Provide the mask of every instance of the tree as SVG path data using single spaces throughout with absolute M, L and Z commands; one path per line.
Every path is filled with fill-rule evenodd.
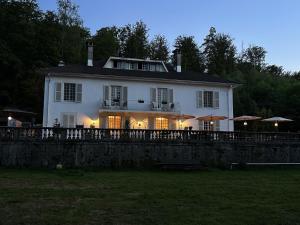
M 211 26 L 209 33 L 204 40 L 204 43 L 202 44 L 203 52 L 205 59 L 206 68 L 208 73 L 212 74 L 216 74 L 223 75 L 231 72 L 235 70 L 236 56 L 236 48 L 233 43 L 233 39 L 229 35 L 217 33 L 215 28 Z
M 204 70 L 204 66 L 203 59 L 201 56 L 200 50 L 193 36 L 180 36 L 176 38 L 174 46 L 175 50 L 173 52 L 172 60 L 174 65 L 176 65 L 176 55 L 179 51 L 180 52 L 182 56 L 182 71 L 188 71 L 203 72 Z
M 247 63 L 248 63 L 253 67 L 260 71 L 264 68 L 265 64 L 265 57 L 267 52 L 266 51 L 263 47 L 255 46 L 249 46 L 242 54 L 242 62 Z
M 118 29 L 115 27 L 105 27 L 100 29 L 99 29 L 93 37 L 92 39 L 95 46 L 94 51 L 94 58 L 97 59 L 105 59 L 111 56 L 118 56 L 119 46 L 118 33 Z
M 122 53 L 124 57 L 139 58 L 146 58 L 149 56 L 148 47 L 149 46 L 148 41 L 148 29 L 146 25 L 141 21 L 139 21 L 133 26 L 128 25 L 121 29 L 120 33 L 121 37 L 120 38 L 122 46 L 123 53 Z
M 162 35 L 156 35 L 149 45 L 149 54 L 151 59 L 162 60 L 166 62 L 169 60 L 169 51 L 168 44 L 166 38 Z
M 89 31 L 82 26 L 83 24 L 78 12 L 78 6 L 71 2 L 71 0 L 58 0 L 57 2 L 58 8 L 57 13 L 61 27 L 61 40 L 59 46 L 60 51 L 61 55 L 61 59 L 68 63 L 72 62 L 74 63 L 78 63 L 82 62 L 86 53 L 85 48 L 86 40 L 89 36 Z
M 284 75 L 284 70 L 282 66 L 273 65 L 269 65 L 265 67 L 264 72 L 271 74 L 275 76 L 280 76 Z

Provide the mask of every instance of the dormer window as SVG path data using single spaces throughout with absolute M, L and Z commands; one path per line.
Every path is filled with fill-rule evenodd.
M 142 59 L 127 58 L 117 57 L 110 57 L 109 59 L 104 66 L 104 68 L 111 68 L 127 70 L 140 70 L 144 71 L 161 72 L 168 72 L 167 68 L 166 67 L 163 62 L 158 60 Z

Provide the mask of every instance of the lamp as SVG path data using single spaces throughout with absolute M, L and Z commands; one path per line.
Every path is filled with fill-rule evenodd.
M 276 127 L 278 127 L 278 122 L 275 122 L 274 125 Z
M 8 116 L 8 119 L 9 121 L 13 119 L 12 118 L 11 116 Z
M 214 123 L 214 121 L 210 121 L 210 125 L 213 125 Z
M 243 125 L 245 126 L 249 125 L 247 123 L 247 121 L 244 121 Z

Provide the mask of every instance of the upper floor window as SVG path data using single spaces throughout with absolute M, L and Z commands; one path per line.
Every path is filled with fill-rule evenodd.
M 131 70 L 137 70 L 150 71 L 161 72 L 165 72 L 167 71 L 163 65 L 163 63 L 161 62 L 135 61 L 129 61 L 123 60 L 125 61 L 118 60 L 114 60 L 112 64 L 112 66 L 113 68 Z
M 76 84 L 74 83 L 64 83 L 64 101 L 69 101 L 74 102 L 75 100 L 75 92 Z
M 121 96 L 121 86 L 111 86 L 111 105 L 114 106 L 120 106 Z
M 63 83 L 63 84 L 58 82 L 59 83 L 55 83 L 55 101 L 58 102 L 62 101 L 62 97 L 64 101 L 71 102 L 78 102 L 78 103 L 82 101 L 82 84 L 70 83 Z M 63 97 L 62 95 L 62 91 L 63 93 Z M 62 89 L 63 87 L 63 90 Z
M 151 88 L 150 91 L 150 97 L 151 103 L 152 103 L 154 108 L 168 108 L 174 103 L 173 100 L 173 89 L 163 88 Z
M 115 85 L 111 85 L 113 86 L 103 86 L 103 103 L 105 107 L 115 106 L 120 107 L 127 107 L 127 87 Z
M 201 107 L 208 108 L 219 108 L 219 92 L 217 91 L 197 91 L 196 94 L 196 107 L 199 108 L 203 108 Z

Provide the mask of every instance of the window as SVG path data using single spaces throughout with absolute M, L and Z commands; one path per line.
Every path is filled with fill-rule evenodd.
M 204 91 L 203 94 L 203 101 L 204 107 L 207 107 L 212 108 L 213 106 L 213 92 L 211 91 Z
M 111 129 L 120 129 L 121 127 L 121 116 L 108 116 L 108 128 Z
M 157 89 L 158 93 L 157 97 L 158 99 L 157 98 L 158 102 L 158 108 L 163 108 L 161 107 L 167 105 L 165 104 L 161 104 L 163 103 L 167 103 L 168 101 L 168 89 L 166 88 L 159 88 Z
M 210 131 L 219 131 L 220 129 L 220 121 L 199 121 L 199 130 Z
M 205 107 L 206 108 L 219 108 L 219 92 L 217 91 L 197 91 L 196 94 L 196 107 L 199 108 Z
M 82 100 L 82 84 L 68 83 L 64 83 L 64 101 L 71 102 L 75 102 L 80 103 Z M 56 98 L 57 96 L 57 90 L 56 92 Z
M 158 129 L 162 130 L 163 129 L 168 129 L 168 119 L 159 117 L 160 118 L 155 118 L 155 128 Z
M 121 86 L 111 86 L 111 105 L 114 106 L 120 106 L 121 96 Z
M 76 102 L 75 101 L 75 96 L 76 84 L 74 83 L 64 83 L 64 101 Z
M 62 126 L 65 128 L 74 128 L 77 122 L 76 119 L 76 114 L 74 113 L 63 113 L 62 116 Z
M 138 66 L 137 63 L 130 63 L 130 69 L 133 70 L 137 70 Z
M 142 66 L 142 70 L 147 71 L 149 70 L 149 64 L 145 63 L 143 63 Z

